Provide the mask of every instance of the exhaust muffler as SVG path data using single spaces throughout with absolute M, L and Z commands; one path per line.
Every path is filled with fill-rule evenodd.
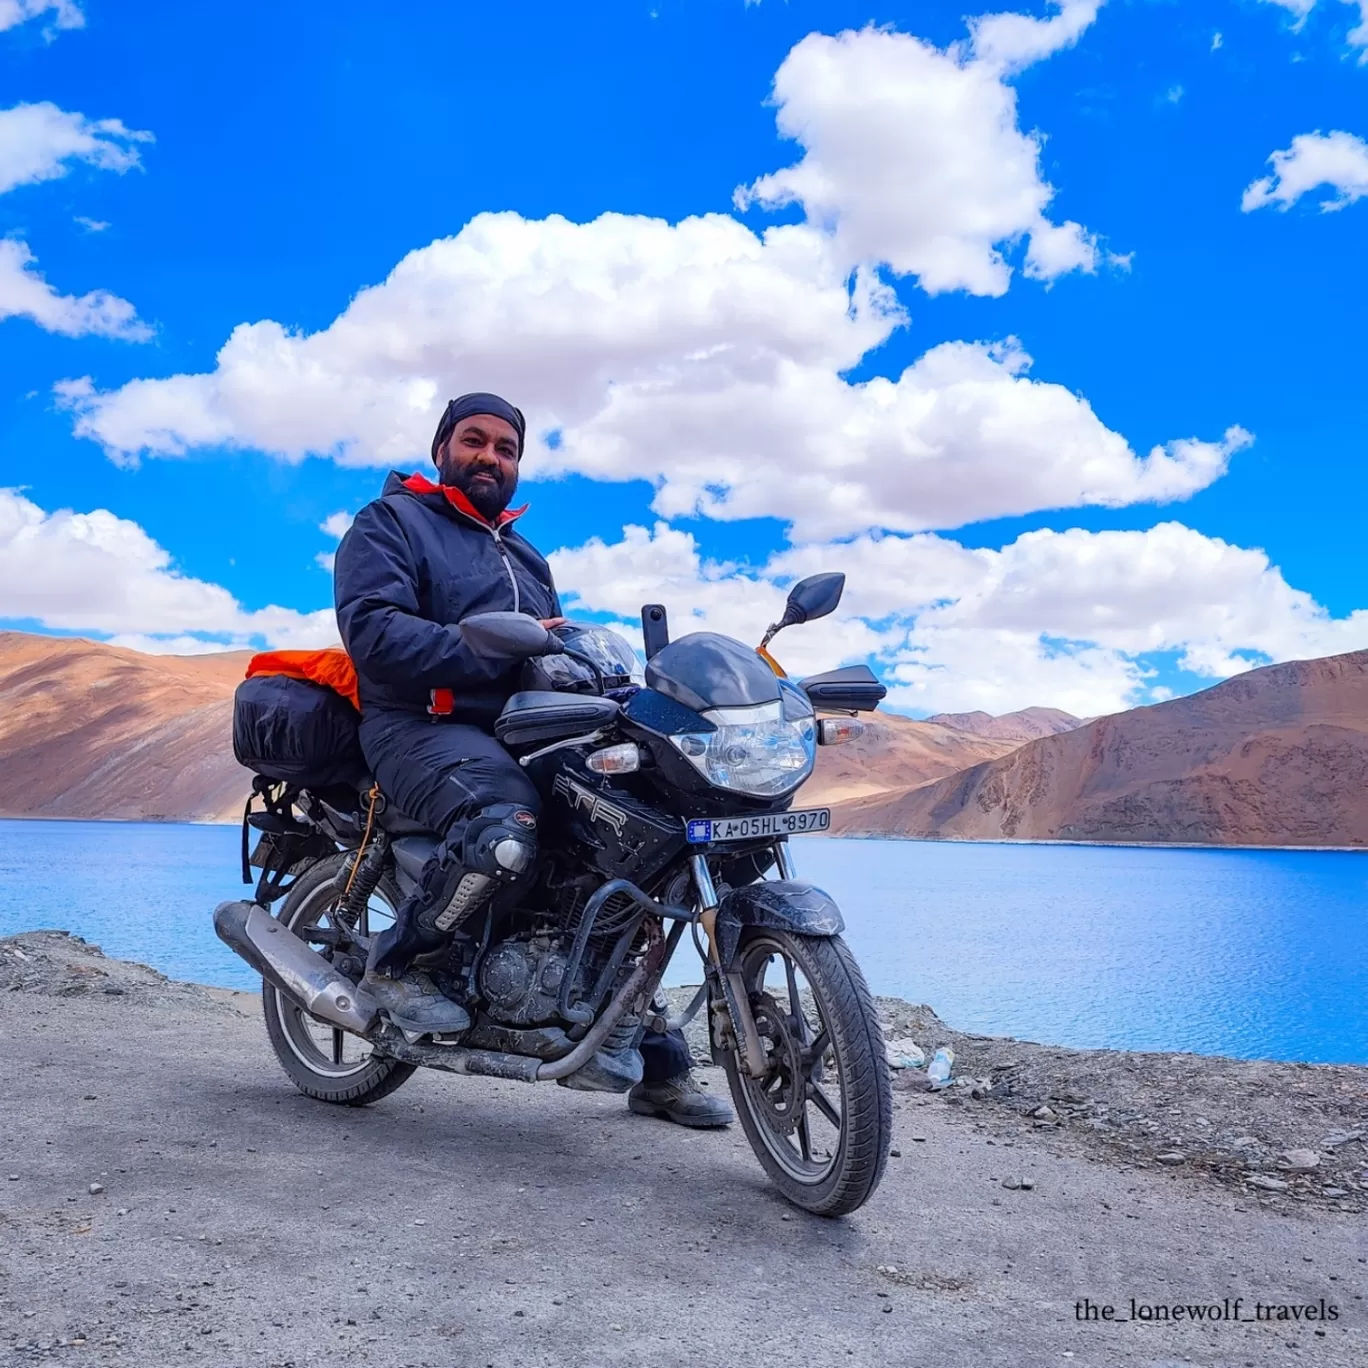
M 282 993 L 310 1014 L 340 1028 L 363 1036 L 369 1033 L 377 1019 L 377 1005 L 366 991 L 342 976 L 327 961 L 256 902 L 232 901 L 220 904 L 213 915 L 216 935 Z

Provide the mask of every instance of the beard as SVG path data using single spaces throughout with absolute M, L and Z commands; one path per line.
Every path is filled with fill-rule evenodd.
M 517 477 L 505 481 L 497 469 L 487 466 L 466 466 L 443 468 L 441 483 L 459 489 L 482 517 L 491 522 L 507 509 L 517 488 Z

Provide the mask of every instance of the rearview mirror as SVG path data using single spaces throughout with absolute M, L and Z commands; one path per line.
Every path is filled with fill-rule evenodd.
M 482 658 L 501 659 L 521 659 L 560 653 L 563 649 L 559 640 L 535 618 L 523 613 L 508 611 L 497 611 L 473 615 L 460 622 L 459 626 L 462 638 L 474 654 Z
M 803 579 L 793 586 L 788 595 L 784 613 L 778 622 L 770 626 L 761 644 L 765 647 L 777 632 L 788 626 L 800 624 L 830 614 L 838 605 L 844 589 L 845 575 L 840 572 L 827 572 Z

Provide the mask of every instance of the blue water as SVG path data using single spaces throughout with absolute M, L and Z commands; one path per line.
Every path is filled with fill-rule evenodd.
M 1070 1045 L 1201 1052 L 1324 1062 L 1368 1062 L 1368 855 L 1309 852 L 1184 850 L 829 840 L 795 842 L 799 873 L 831 891 L 846 912 L 849 939 L 875 991 L 929 1004 L 960 1029 Z M 254 976 L 213 935 L 208 914 L 219 900 L 238 896 L 238 830 L 226 827 L 0 821 L 0 934 L 49 925 L 72 930 L 117 956 L 148 962 L 173 977 L 243 988 L 256 987 Z M 697 968 L 682 948 L 672 980 L 697 981 Z

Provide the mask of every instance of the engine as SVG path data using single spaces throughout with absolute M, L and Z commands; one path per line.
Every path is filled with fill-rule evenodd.
M 508 940 L 495 945 L 484 958 L 478 973 L 479 990 L 486 1001 L 489 1016 L 502 1023 L 519 1027 L 545 1024 L 557 1019 L 557 1003 L 569 960 L 559 943 L 546 936 L 535 936 L 529 939 Z

